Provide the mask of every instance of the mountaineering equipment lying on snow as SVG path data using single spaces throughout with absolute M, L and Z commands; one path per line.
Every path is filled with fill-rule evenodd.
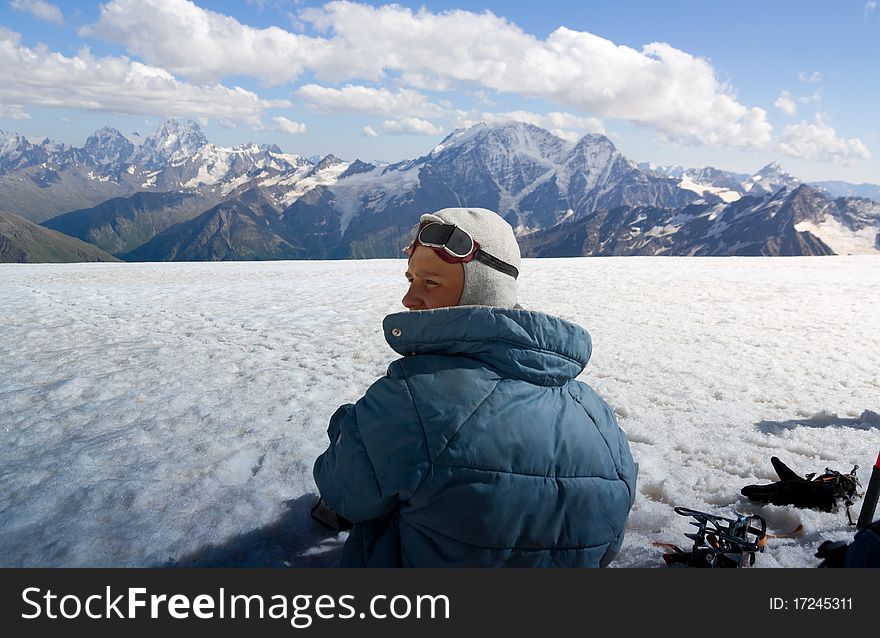
M 858 465 L 854 466 L 850 473 L 846 474 L 826 468 L 824 474 L 817 476 L 813 472 L 802 478 L 775 456 L 770 460 L 781 481 L 764 485 L 749 485 L 742 488 L 741 493 L 752 501 L 769 502 L 775 505 L 792 505 L 796 507 L 815 508 L 828 512 L 832 511 L 839 498 L 844 500 L 849 524 L 854 525 L 849 509 L 853 504 L 853 498 L 857 495 L 856 490 L 861 485 L 856 476 Z
M 840 567 L 880 567 L 880 519 L 872 522 L 875 512 L 880 490 L 880 455 L 874 465 L 867 490 L 864 496 L 857 524 L 857 531 L 852 543 L 825 541 L 818 547 L 815 557 L 823 559 L 819 567 L 835 568 Z
M 663 555 L 668 566 L 723 568 L 750 567 L 755 563 L 755 553 L 764 551 L 767 536 L 765 519 L 756 515 L 745 515 L 737 513 L 735 519 L 724 517 L 677 506 L 674 510 L 679 515 L 692 517 L 697 521 L 689 523 L 699 528 L 697 532 L 684 535 L 694 541 L 691 551 L 684 551 L 674 545 L 668 545 L 673 551 Z
M 861 529 L 869 526 L 873 519 L 878 499 L 878 494 L 880 494 L 880 455 L 879 455 L 873 467 L 867 490 L 865 494 L 857 523 L 857 527 Z

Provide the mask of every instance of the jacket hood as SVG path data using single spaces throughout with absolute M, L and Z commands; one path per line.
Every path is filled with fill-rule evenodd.
M 386 316 L 383 322 L 385 337 L 391 347 L 401 355 L 463 355 L 471 357 L 507 375 L 541 385 L 562 385 L 578 376 L 586 366 L 591 354 L 591 338 L 584 328 L 557 317 L 538 312 L 520 309 L 482 306 L 457 306 L 430 310 L 401 312 Z

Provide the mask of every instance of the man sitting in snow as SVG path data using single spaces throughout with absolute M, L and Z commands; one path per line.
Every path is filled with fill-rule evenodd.
M 524 310 L 517 303 L 516 284 L 521 255 L 511 226 L 498 215 L 486 209 L 449 208 L 421 216 L 421 223 L 407 252 L 409 289 L 401 301 L 409 311 L 388 315 L 384 321 L 385 339 L 401 355 L 356 404 L 341 405 L 329 422 L 329 447 L 315 462 L 314 477 L 326 505 L 354 525 L 342 551 L 342 566 L 388 567 L 393 566 L 442 567 L 459 566 L 588 567 L 607 566 L 621 547 L 628 515 L 635 496 L 636 470 L 625 435 L 606 404 L 590 387 L 574 379 L 584 370 L 591 353 L 591 338 L 583 328 L 547 314 Z

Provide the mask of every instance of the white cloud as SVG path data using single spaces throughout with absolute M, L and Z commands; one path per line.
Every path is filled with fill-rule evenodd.
M 32 49 L 20 45 L 20 35 L 0 26 L 0 103 L 7 109 L 22 109 L 26 106 L 69 108 L 168 117 L 216 118 L 258 125 L 266 109 L 279 106 L 290 106 L 290 101 L 265 101 L 254 93 L 238 87 L 230 88 L 217 84 L 197 86 L 181 82 L 165 70 L 133 61 L 125 57 L 95 57 L 85 48 L 73 57 L 67 57 L 42 46 Z
M 3 104 L 0 104 L 0 118 L 4 118 L 18 120 L 22 120 L 31 119 L 31 116 L 19 106 Z
M 394 92 L 384 88 L 374 88 L 363 86 L 348 85 L 340 89 L 325 87 L 314 84 L 307 84 L 295 93 L 316 109 L 327 111 L 344 111 L 416 117 L 441 117 L 447 111 L 438 105 L 429 102 L 426 96 L 416 91 L 405 89 L 400 89 Z
M 554 129 L 549 132 L 558 137 L 570 143 L 576 143 L 582 136 L 576 132 L 567 130 L 558 129 Z
M 811 84 L 817 84 L 822 81 L 822 73 L 818 71 L 811 72 L 813 73 L 800 72 L 798 75 L 799 80 Z
M 812 102 L 817 105 L 821 105 L 823 98 L 823 93 L 821 88 L 818 88 L 812 95 L 798 96 L 793 98 L 797 103 L 804 104 L 808 104 Z
M 525 122 L 549 130 L 558 136 L 570 141 L 579 139 L 582 135 L 567 129 L 577 129 L 592 133 L 605 134 L 605 127 L 603 122 L 597 118 L 591 117 L 584 117 L 562 112 L 553 112 L 545 115 L 526 111 L 512 111 L 498 113 L 484 112 L 476 118 L 489 124 L 512 121 Z M 473 116 L 469 115 L 466 121 L 473 121 Z
M 797 105 L 795 100 L 789 91 L 783 91 L 774 103 L 774 105 L 787 115 L 791 117 L 797 114 Z
M 443 129 L 436 126 L 430 122 L 422 119 L 411 117 L 405 117 L 397 120 L 386 120 L 382 122 L 381 126 L 383 130 L 390 134 L 436 135 L 443 134 Z
M 731 88 L 718 79 L 710 63 L 664 43 L 651 43 L 637 50 L 588 33 L 561 27 L 542 40 L 525 32 L 518 26 L 489 12 L 412 10 L 393 3 L 377 7 L 345 1 L 330 2 L 322 7 L 302 10 L 298 18 L 324 33 L 324 37 L 301 36 L 275 27 L 258 29 L 243 25 L 233 18 L 200 8 L 185 0 L 114 0 L 102 6 L 100 20 L 82 32 L 120 43 L 147 62 L 192 80 L 207 81 L 243 73 L 273 85 L 292 81 L 309 69 L 320 82 L 366 81 L 382 82 L 391 77 L 409 89 L 442 91 L 461 88 L 513 94 L 542 99 L 603 118 L 618 118 L 656 129 L 669 139 L 722 146 L 767 148 L 772 130 L 764 110 L 741 105 Z M 431 115 L 409 110 L 409 117 L 423 118 Z M 392 95 L 406 103 L 401 90 Z M 339 99 L 352 98 L 343 91 Z
M 649 44 L 639 52 L 588 33 L 559 28 L 543 41 L 522 31 L 519 27 L 488 12 L 449 11 L 438 15 L 422 10 L 415 12 L 393 4 L 377 8 L 346 2 L 332 2 L 319 9 L 306 11 L 302 15 L 319 26 L 332 27 L 335 52 L 345 52 L 333 67 L 330 59 L 318 72 L 344 74 L 349 70 L 343 65 L 350 59 L 358 59 L 356 71 L 366 77 L 381 78 L 386 69 L 401 73 L 400 79 L 414 87 L 440 90 L 463 83 L 503 93 L 513 93 L 569 105 L 600 116 L 621 118 L 657 128 L 673 138 L 737 146 L 761 146 L 769 143 L 771 130 L 764 111 L 740 105 L 726 87 L 718 81 L 709 63 L 662 43 Z
M 363 128 L 363 132 L 366 137 L 377 138 L 379 135 L 372 127 L 368 126 L 364 126 Z
M 11 0 L 10 4 L 11 8 L 17 11 L 30 13 L 38 19 L 58 24 L 64 24 L 64 17 L 62 11 L 56 6 L 44 0 Z
M 270 86 L 295 80 L 309 64 L 317 64 L 328 52 L 328 43 L 324 40 L 294 34 L 277 27 L 258 29 L 243 25 L 231 17 L 201 8 L 188 0 L 113 0 L 102 5 L 98 22 L 80 29 L 82 34 L 124 44 L 129 52 L 142 57 L 145 61 L 197 82 L 216 81 L 231 75 L 254 76 Z
M 871 155 L 868 149 L 858 138 L 846 139 L 838 137 L 836 131 L 832 128 L 823 114 L 819 113 L 816 117 L 815 123 L 804 121 L 798 124 L 786 126 L 778 145 L 780 151 L 790 156 L 803 159 L 827 162 L 846 165 L 852 164 L 856 159 L 871 159 Z
M 547 121 L 550 127 L 561 128 L 572 128 L 585 130 L 591 133 L 606 134 L 604 123 L 599 119 L 594 117 L 583 117 L 574 115 L 567 113 L 552 112 L 547 115 Z
M 870 0 L 866 3 L 865 8 L 865 14 L 866 16 L 872 12 L 876 9 L 877 4 L 875 0 Z
M 471 94 L 475 97 L 478 103 L 482 105 L 487 107 L 491 107 L 498 106 L 498 103 L 494 101 L 489 97 L 489 93 L 486 91 L 481 89 L 472 92 Z
M 305 124 L 292 121 L 282 116 L 276 116 L 272 120 L 277 130 L 284 133 L 293 134 L 303 134 L 307 132 L 307 128 Z

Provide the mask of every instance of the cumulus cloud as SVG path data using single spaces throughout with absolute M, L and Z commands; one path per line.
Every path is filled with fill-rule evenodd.
M 457 88 L 513 94 L 551 101 L 601 118 L 618 118 L 656 129 L 671 140 L 717 145 L 767 148 L 773 132 L 763 109 L 741 105 L 731 87 L 718 79 L 710 63 L 664 43 L 651 43 L 637 50 L 588 33 L 561 27 L 542 40 L 526 32 L 515 24 L 488 11 L 477 13 L 457 9 L 436 14 L 424 8 L 416 11 L 394 4 L 376 7 L 342 0 L 301 11 L 298 17 L 321 36 L 296 35 L 275 27 L 258 29 L 243 25 L 233 18 L 200 8 L 185 0 L 114 0 L 102 6 L 99 21 L 82 32 L 120 43 L 149 63 L 195 81 L 217 81 L 228 75 L 249 75 L 271 85 L 293 81 L 309 69 L 321 83 L 359 80 L 378 83 L 392 78 L 408 89 L 441 91 Z M 321 99 L 353 100 L 352 91 L 320 95 Z M 408 117 L 423 119 L 430 113 L 411 110 Z M 401 89 L 392 96 L 406 104 Z
M 68 57 L 42 46 L 31 49 L 20 45 L 20 35 L 0 26 L 0 102 L 5 109 L 22 110 L 27 106 L 74 108 L 168 117 L 216 118 L 258 125 L 267 108 L 290 105 L 289 101 L 266 101 L 254 93 L 238 87 L 230 88 L 217 84 L 197 86 L 181 82 L 165 70 L 133 61 L 125 57 L 96 57 L 86 48 L 73 57 Z
M 375 138 L 379 136 L 378 134 L 372 127 L 368 126 L 364 126 L 363 129 L 363 134 L 367 137 Z
M 381 126 L 384 131 L 390 134 L 433 135 L 438 135 L 443 133 L 444 130 L 425 120 L 413 117 L 406 117 L 395 120 L 386 120 L 382 122 Z
M 546 115 L 547 121 L 550 127 L 583 129 L 589 132 L 602 134 L 606 133 L 604 124 L 600 119 L 593 117 L 582 117 L 567 113 L 552 112 Z
M 846 139 L 840 138 L 827 121 L 827 117 L 820 113 L 816 116 L 815 123 L 804 121 L 798 124 L 786 126 L 778 145 L 780 151 L 790 156 L 803 159 L 828 162 L 838 164 L 849 165 L 858 159 L 871 159 L 871 154 L 862 141 L 857 138 Z
M 502 93 L 512 93 L 567 104 L 601 116 L 620 118 L 651 126 L 676 139 L 737 146 L 764 146 L 770 142 L 771 129 L 763 110 L 738 104 L 731 91 L 716 78 L 713 68 L 705 61 L 662 43 L 649 44 L 638 51 L 585 32 L 559 28 L 542 41 L 509 22 L 488 12 L 449 11 L 438 15 L 423 9 L 417 12 L 395 5 L 374 7 L 346 2 L 332 2 L 319 9 L 306 10 L 302 16 L 316 25 L 333 31 L 334 52 L 346 52 L 343 57 L 327 59 L 319 71 L 330 75 L 347 73 L 346 61 L 356 59 L 355 72 L 370 78 L 381 78 L 387 69 L 401 73 L 401 80 L 416 88 L 442 90 L 463 82 Z M 385 42 L 395 42 L 394 48 L 385 46 Z
M 774 103 L 774 105 L 787 115 L 792 116 L 796 115 L 797 109 L 797 105 L 791 93 L 784 90 Z
M 478 14 L 460 10 L 436 14 L 423 10 L 416 12 L 394 5 L 376 8 L 347 2 L 333 2 L 318 10 L 303 13 L 318 25 L 332 27 L 336 46 L 361 61 L 361 74 L 379 78 L 386 69 L 400 72 L 401 80 L 415 87 L 438 90 L 463 82 L 504 93 L 513 93 L 569 105 L 600 116 L 622 118 L 657 128 L 671 137 L 708 143 L 741 146 L 762 146 L 769 142 L 771 129 L 763 110 L 743 107 L 716 77 L 709 63 L 662 43 L 648 44 L 640 52 L 588 33 L 559 28 L 542 41 L 522 31 L 519 27 L 488 12 Z M 395 42 L 395 47 L 385 47 L 384 42 Z M 327 66 L 325 72 L 342 72 Z
M 479 119 L 489 124 L 513 121 L 525 122 L 551 131 L 557 134 L 565 133 L 559 136 L 565 139 L 579 139 L 579 135 L 566 129 L 576 129 L 599 134 L 606 134 L 604 122 L 594 117 L 585 117 L 562 112 L 553 112 L 546 114 L 541 114 L 525 111 L 511 111 L 498 113 L 486 112 L 481 114 Z
M 323 111 L 343 111 L 415 117 L 436 117 L 443 116 L 446 110 L 440 106 L 432 103 L 421 93 L 406 88 L 393 91 L 383 88 L 375 88 L 363 86 L 348 85 L 340 89 L 326 87 L 308 83 L 295 93 L 313 107 Z
M 82 28 L 79 33 L 125 44 L 129 52 L 142 57 L 145 61 L 196 82 L 217 81 L 231 75 L 244 75 L 258 78 L 268 85 L 277 85 L 294 80 L 302 73 L 308 63 L 315 64 L 328 54 L 329 42 L 291 33 L 277 27 L 258 29 L 243 25 L 234 18 L 198 7 L 188 0 L 113 0 L 101 6 L 99 21 Z
M 10 4 L 11 8 L 17 11 L 29 13 L 38 19 L 57 24 L 64 24 L 64 17 L 62 11 L 56 6 L 44 0 L 11 0 Z
M 281 132 L 291 134 L 303 134 L 307 132 L 307 128 L 305 124 L 292 121 L 282 116 L 277 116 L 272 119 L 276 129 Z
M 568 130 L 556 129 L 549 131 L 557 137 L 566 141 L 573 144 L 577 142 L 582 137 L 577 132 Z

